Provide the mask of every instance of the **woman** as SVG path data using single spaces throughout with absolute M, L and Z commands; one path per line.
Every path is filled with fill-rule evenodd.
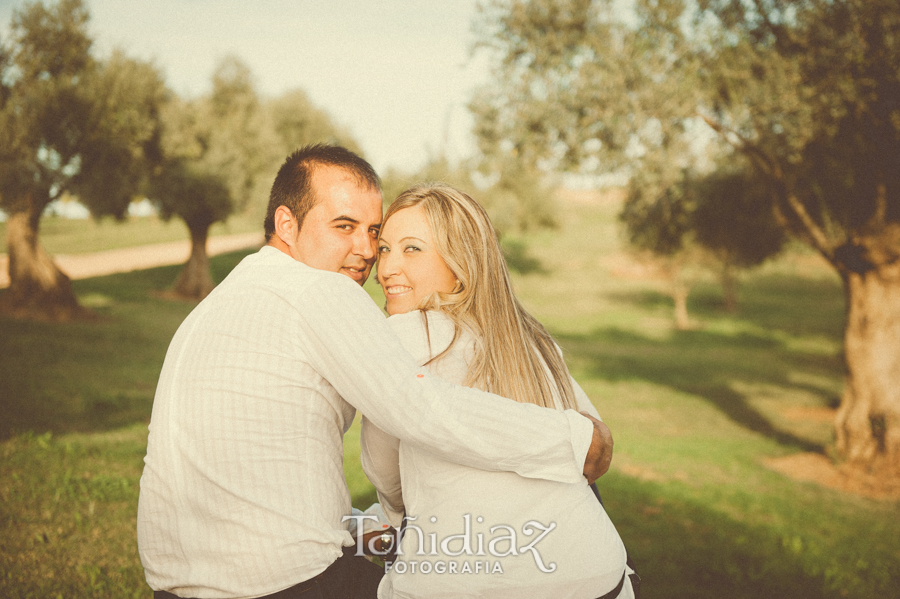
M 633 598 L 633 591 L 626 573 L 626 554 L 621 539 L 588 484 L 569 484 L 525 478 L 509 472 L 488 472 L 441 460 L 424 448 L 398 442 L 364 418 L 362 431 L 363 467 L 376 488 L 385 513 L 396 528 L 406 514 L 407 522 L 397 558 L 379 587 L 379 597 L 462 597 Z M 559 349 L 545 329 L 523 309 L 514 294 L 495 231 L 483 209 L 467 195 L 445 184 L 418 185 L 402 193 L 387 210 L 379 239 L 378 280 L 384 290 L 389 321 L 409 351 L 432 372 L 452 382 L 480 388 L 522 402 L 530 402 L 552 409 L 578 409 L 598 417 L 595 408 L 568 372 Z

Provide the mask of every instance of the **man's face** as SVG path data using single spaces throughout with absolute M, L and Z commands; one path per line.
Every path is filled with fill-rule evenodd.
M 311 267 L 344 274 L 361 285 L 365 283 L 376 258 L 376 242 L 382 218 L 382 196 L 380 191 L 360 187 L 352 176 L 342 168 L 329 166 L 318 166 L 312 175 L 312 189 L 317 203 L 307 214 L 290 250 L 291 256 Z

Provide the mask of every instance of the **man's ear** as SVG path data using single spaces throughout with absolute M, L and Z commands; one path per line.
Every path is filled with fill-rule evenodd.
M 276 210 L 274 214 L 274 233 L 285 245 L 292 247 L 296 238 L 298 228 L 296 219 L 288 207 L 281 205 Z

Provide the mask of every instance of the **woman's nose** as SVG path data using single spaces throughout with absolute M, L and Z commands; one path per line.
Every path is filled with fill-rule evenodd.
M 384 252 L 379 255 L 378 262 L 378 272 L 379 280 L 381 280 L 385 277 L 389 277 L 397 274 L 396 260 L 392 259 L 390 252 Z

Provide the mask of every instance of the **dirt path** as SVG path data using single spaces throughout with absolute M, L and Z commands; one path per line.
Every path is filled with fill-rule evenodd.
M 126 272 L 186 262 L 190 252 L 190 241 L 180 241 L 102 251 L 93 253 L 68 255 L 62 254 L 54 256 L 55 263 L 72 279 L 80 279 L 122 272 Z M 210 256 L 262 245 L 264 240 L 261 233 L 246 233 L 213 237 L 209 239 L 207 248 Z M 8 258 L 6 254 L 0 254 L 0 289 L 9 286 L 8 271 Z

